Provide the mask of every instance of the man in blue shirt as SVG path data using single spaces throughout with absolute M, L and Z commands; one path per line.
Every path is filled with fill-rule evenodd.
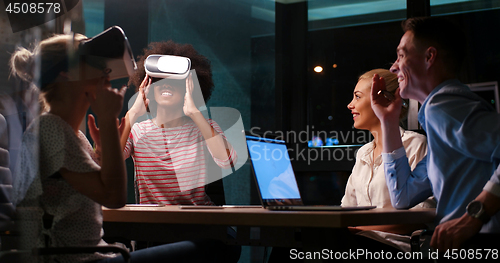
M 466 53 L 465 36 L 457 27 L 442 18 L 429 17 L 408 19 L 403 24 L 404 34 L 397 49 L 398 58 L 390 70 L 397 74 L 400 86 L 395 99 L 389 101 L 382 95 L 386 85 L 380 77 L 374 75 L 372 93 L 372 107 L 382 123 L 382 134 L 384 138 L 383 155 L 387 185 L 390 191 L 392 204 L 397 208 L 409 208 L 433 194 L 438 201 L 436 220 L 437 226 L 432 237 L 431 246 L 443 250 L 459 247 L 468 239 L 477 233 L 500 233 L 500 184 L 500 115 L 487 103 L 455 78 Z M 398 117 L 402 102 L 401 98 L 417 99 L 422 105 L 419 111 L 419 120 L 428 137 L 428 156 L 411 172 L 407 159 L 398 134 Z

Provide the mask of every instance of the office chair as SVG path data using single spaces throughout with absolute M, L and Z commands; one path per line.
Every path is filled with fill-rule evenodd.
M 126 263 L 130 262 L 130 254 L 128 250 L 118 246 L 113 245 L 81 247 L 47 247 L 28 249 L 20 249 L 21 236 L 22 234 L 19 228 L 19 221 L 15 218 L 9 225 L 0 230 L 0 236 L 2 243 L 0 249 L 0 263 L 6 263 L 35 262 L 37 257 L 53 255 L 74 254 L 106 253 L 118 253 L 122 255 Z M 21 207 L 18 211 L 23 209 Z
M 9 168 L 10 160 L 8 148 L 9 141 L 7 129 L 7 124 L 5 118 L 0 113 L 0 262 L 4 263 L 15 262 L 32 262 L 34 257 L 61 254 L 69 254 L 92 253 L 98 252 L 103 253 L 120 253 L 126 262 L 130 262 L 130 255 L 127 249 L 111 245 L 105 246 L 83 247 L 57 247 L 35 248 L 31 250 L 18 250 L 20 243 L 21 235 L 16 220 L 17 213 L 11 201 L 12 191 L 12 175 Z
M 411 251 L 412 252 L 421 252 L 421 247 L 423 243 L 428 238 L 432 237 L 433 232 L 432 230 L 424 229 L 414 231 L 411 235 L 410 241 Z
M 36 248 L 31 250 L 16 250 L 0 251 L 0 262 L 4 263 L 8 263 L 33 262 L 34 258 L 41 256 L 54 255 L 71 254 L 94 253 L 98 252 L 101 253 L 120 253 L 123 257 L 125 262 L 130 262 L 130 256 L 129 252 L 125 249 L 115 246 L 109 245 L 107 246 L 83 247 L 65 247 L 43 248 Z
M 223 183 L 222 174 L 222 169 L 216 164 L 208 150 L 207 147 L 204 147 L 204 151 L 207 169 L 206 174 L 213 178 L 218 178 L 218 180 L 212 182 L 206 185 L 205 188 L 206 193 L 210 198 L 212 202 L 216 205 L 226 205 L 225 194 Z

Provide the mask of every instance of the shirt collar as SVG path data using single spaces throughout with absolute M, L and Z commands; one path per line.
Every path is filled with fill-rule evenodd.
M 399 127 L 401 139 L 404 135 L 405 131 L 402 127 Z

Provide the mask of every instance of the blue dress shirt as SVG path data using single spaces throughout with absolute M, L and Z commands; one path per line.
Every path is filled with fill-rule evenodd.
M 487 103 L 466 86 L 454 79 L 446 81 L 437 86 L 429 95 L 420 108 L 418 117 L 422 127 L 427 132 L 428 148 L 427 158 L 422 160 L 412 172 L 403 149 L 399 149 L 392 153 L 383 154 L 386 178 L 393 206 L 397 208 L 408 208 L 422 201 L 433 193 L 438 203 L 437 208 L 436 223 L 441 223 L 462 216 L 466 211 L 467 204 L 478 196 L 490 179 L 489 184 L 499 183 L 500 170 L 495 172 L 500 162 L 500 115 Z M 488 223 L 483 226 L 481 232 L 500 232 L 500 213 L 497 213 Z

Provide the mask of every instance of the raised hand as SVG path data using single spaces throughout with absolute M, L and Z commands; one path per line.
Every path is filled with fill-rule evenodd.
M 94 142 L 95 150 L 96 148 L 96 153 L 100 151 L 101 147 L 101 145 L 100 134 L 99 129 L 96 124 L 95 117 L 89 113 L 88 118 L 87 125 L 89 129 L 89 132 L 91 137 Z M 120 136 L 124 131 L 125 125 L 125 119 L 124 116 L 119 124 L 117 123 Z M 118 118 L 117 121 L 118 123 Z
M 187 79 L 186 77 L 186 91 L 184 101 L 183 111 L 186 116 L 192 117 L 195 113 L 199 112 L 199 110 L 196 106 L 193 99 L 193 94 L 194 86 L 193 82 L 192 73 L 190 73 L 188 77 Z
M 132 114 L 136 117 L 142 116 L 143 115 L 147 112 L 149 112 L 149 100 L 147 97 L 151 84 L 152 80 L 151 79 L 148 75 L 146 75 L 141 84 L 139 88 L 139 92 L 137 97 L 134 103 L 130 109 L 129 108 L 129 113 Z
M 89 129 L 89 132 L 91 137 L 94 142 L 94 145 L 96 150 L 100 150 L 101 149 L 100 136 L 99 130 L 97 127 L 95 119 L 93 115 L 89 114 L 88 116 L 87 125 Z
M 134 103 L 127 113 L 124 119 L 123 118 L 119 128 L 120 136 L 120 142 L 122 149 L 125 149 L 126 144 L 133 124 L 136 122 L 137 118 L 145 114 L 146 112 L 149 113 L 149 105 L 150 101 L 147 97 L 149 90 L 151 86 L 152 79 L 147 75 L 146 75 L 141 84 L 139 88 L 139 92 Z
M 398 123 L 402 105 L 403 102 L 400 96 L 399 91 L 399 87 L 396 91 L 394 95 L 393 95 L 386 90 L 385 80 L 377 74 L 375 74 L 372 79 L 371 102 L 372 108 L 376 116 L 383 122 L 394 122 Z
M 91 107 L 93 111 L 99 119 L 103 119 L 107 121 L 115 121 L 119 114 L 122 109 L 124 96 L 127 87 L 123 87 L 119 90 L 111 88 L 109 80 L 109 77 L 102 77 L 96 87 L 95 97 L 90 94 L 87 94 L 87 98 L 90 103 Z

